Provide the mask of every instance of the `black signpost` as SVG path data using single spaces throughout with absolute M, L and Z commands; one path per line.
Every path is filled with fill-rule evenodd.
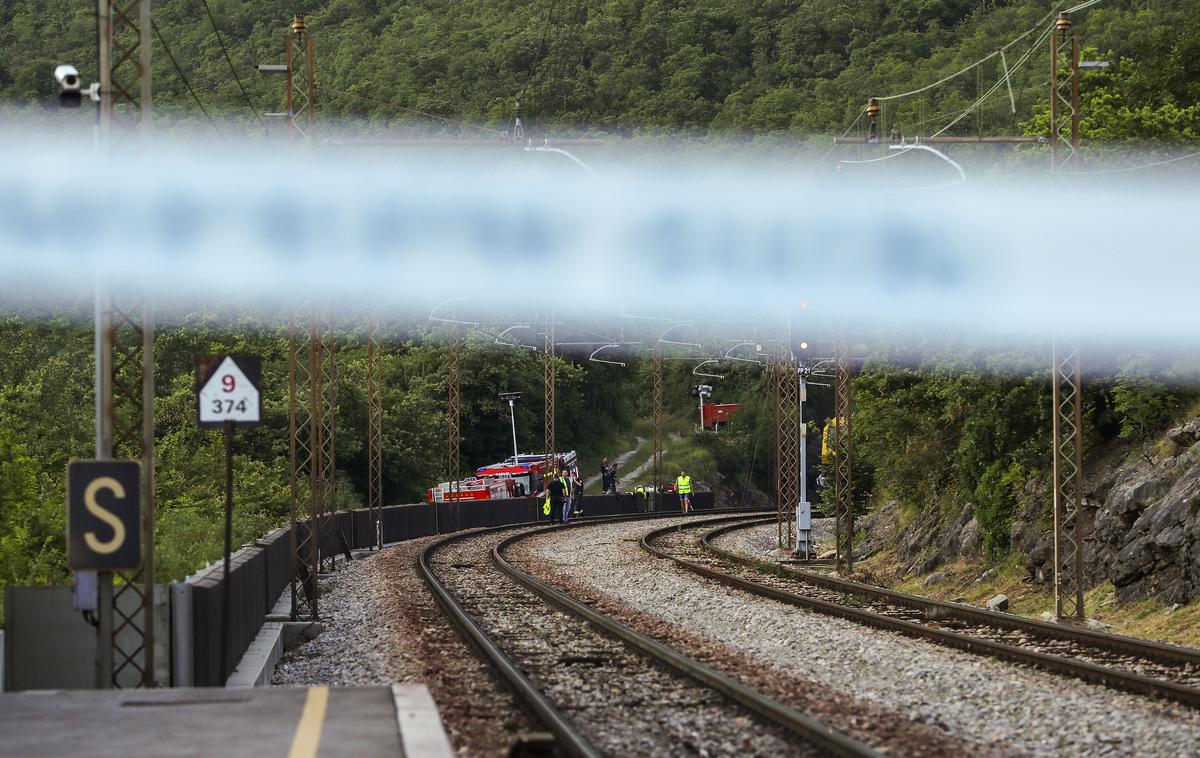
M 230 558 L 232 546 L 233 480 L 233 443 L 236 426 L 251 427 L 261 424 L 261 398 L 259 388 L 261 377 L 261 357 L 228 356 L 207 356 L 199 360 L 197 371 L 197 404 L 199 425 L 206 428 L 221 428 L 223 432 L 225 460 L 224 556 L 222 590 L 222 616 L 220 640 L 220 676 L 224 679 L 229 662 L 230 612 Z

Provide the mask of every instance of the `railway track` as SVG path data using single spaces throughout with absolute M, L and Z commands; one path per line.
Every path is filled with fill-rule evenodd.
M 1064 625 L 1053 624 L 893 591 L 818 573 L 761 561 L 719 546 L 718 539 L 734 531 L 774 522 L 774 518 L 723 525 L 715 529 L 698 523 L 655 530 L 642 537 L 641 546 L 650 553 L 672 561 L 690 571 L 764 597 L 833 616 L 927 640 L 961 650 L 1029 665 L 1137 694 L 1169 699 L 1200 708 L 1200 651 Z
M 790 707 L 768 697 L 582 603 L 522 570 L 504 555 L 517 542 L 565 527 L 500 527 L 449 536 L 428 546 L 417 558 L 418 570 L 453 624 L 494 668 L 534 717 L 554 735 L 559 752 L 579 756 L 614 754 L 694 755 L 878 755 L 869 747 Z M 564 528 L 585 530 L 589 525 L 627 519 L 593 519 Z

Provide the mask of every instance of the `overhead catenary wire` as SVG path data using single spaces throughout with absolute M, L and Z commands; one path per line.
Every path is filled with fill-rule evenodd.
M 907 121 L 903 122 L 904 128 L 909 129 L 922 126 L 929 123 L 936 122 L 941 122 L 947 118 L 969 113 L 973 106 L 968 105 L 964 108 L 950 113 L 941 113 L 915 121 Z M 899 125 L 898 120 L 895 124 Z
M 1174 163 L 1195 158 L 1200 158 L 1200 151 L 1191 153 L 1162 160 L 1131 166 L 1103 169 L 1083 171 L 1070 171 L 1068 175 L 1095 175 L 1119 173 L 1141 170 Z
M 185 86 L 190 95 L 209 123 L 221 138 L 225 140 L 225 136 L 214 121 L 203 103 L 198 96 L 187 77 L 177 62 L 169 45 L 162 35 L 156 23 L 152 21 L 152 29 L 163 48 L 173 67 Z
M 212 28 L 243 99 L 261 126 L 266 127 L 265 123 L 250 99 L 243 85 L 235 67 L 211 9 L 208 0 L 201 0 L 207 13 Z
M 1016 110 L 1011 87 L 1011 78 L 1013 73 L 1022 66 L 1055 29 L 1054 23 L 1046 25 L 1047 21 L 1054 16 L 1061 2 L 1032 27 L 1000 48 L 957 72 L 922 88 L 895 95 L 876 97 L 876 101 L 891 100 L 926 91 L 969 71 L 999 54 L 1005 73 L 990 89 L 964 110 L 957 112 L 952 120 L 930 136 L 939 136 L 947 131 L 993 96 L 1003 86 L 1007 86 L 1012 112 Z M 1036 31 L 1040 26 L 1042 30 L 1036 40 L 1014 65 L 1008 66 L 1004 53 L 1007 49 Z M 1061 12 L 1067 14 L 1082 10 L 1097 4 L 1103 0 L 1087 0 Z M 925 119 L 922 123 L 935 119 Z
M 1018 70 L 1042 44 L 1055 29 L 1054 24 L 1048 24 L 1026 52 L 1011 66 L 1006 66 L 1005 72 L 989 90 L 980 96 L 969 106 L 953 114 L 953 119 L 929 136 L 933 137 L 940 136 L 968 115 L 973 112 L 989 99 L 1004 85 L 1010 81 L 1012 73 Z M 929 119 L 924 119 L 921 123 L 926 123 L 946 117 L 946 113 Z
M 930 136 L 934 137 L 939 136 L 947 131 L 968 115 L 979 107 L 1002 87 L 1014 71 L 1018 70 L 1055 30 L 1054 24 L 1046 25 L 1043 31 L 1025 53 L 1009 68 L 1006 76 L 1002 76 L 987 92 L 982 95 L 970 106 Z
M 866 164 L 882 162 L 898 157 L 908 152 L 913 148 L 909 147 L 900 148 L 895 152 L 877 158 L 857 160 L 839 160 L 838 164 Z
M 526 71 L 526 76 L 524 84 L 516 96 L 519 101 L 528 90 L 532 81 L 536 68 L 541 61 L 544 52 L 550 26 L 552 25 L 557 4 L 557 0 L 550 0 L 546 18 L 543 24 L 542 32 L 537 50 Z
M 941 85 L 973 70 L 987 61 L 999 55 L 1018 42 L 1036 31 L 1059 12 L 1062 3 L 1057 3 L 1050 11 L 1028 29 L 999 48 L 959 70 L 932 83 L 910 91 L 884 96 L 874 96 L 879 102 L 899 99 L 922 93 Z M 1088 7 L 1102 0 L 1087 0 L 1089 1 L 1066 11 L 1070 12 Z
M 803 176 L 806 177 L 813 173 L 836 148 L 838 145 L 838 140 L 834 139 L 831 145 L 809 169 Z M 865 108 L 860 110 L 854 120 L 838 139 L 843 138 L 853 130 L 857 125 L 866 111 Z
M 1054 23 L 1044 27 L 1042 32 L 1022 55 L 988 91 L 980 96 L 968 107 L 958 112 L 953 119 L 930 136 L 935 137 L 942 135 L 968 115 L 976 110 L 1002 87 L 1006 83 L 1013 72 L 1019 69 L 1042 44 L 1055 29 Z M 900 147 L 895 152 L 876 158 L 857 160 L 839 160 L 838 164 L 858 165 L 876 163 L 890 160 L 910 152 L 913 149 Z

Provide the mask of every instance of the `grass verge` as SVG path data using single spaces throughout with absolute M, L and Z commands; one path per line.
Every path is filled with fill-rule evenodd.
M 1010 600 L 1009 612 L 1039 620 L 1055 607 L 1053 594 L 1028 580 L 1019 556 L 1013 555 L 996 566 L 966 561 L 961 561 L 938 568 L 947 577 L 942 583 L 924 586 L 925 574 L 894 578 L 900 562 L 895 551 L 885 551 L 864 562 L 861 566 L 875 582 L 893 589 L 943 600 L 958 600 L 980 607 L 997 594 L 1005 594 Z M 1121 603 L 1116 600 L 1115 589 L 1110 582 L 1104 582 L 1085 593 L 1085 615 L 1111 625 L 1114 633 L 1192 646 L 1200 648 L 1200 601 L 1194 600 L 1187 604 L 1171 606 L 1157 599 L 1148 599 L 1130 603 Z M 995 574 L 986 580 L 979 580 L 989 568 L 995 569 Z

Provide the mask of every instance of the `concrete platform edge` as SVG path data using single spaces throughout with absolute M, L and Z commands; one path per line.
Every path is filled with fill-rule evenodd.
M 455 755 L 443 726 L 438 710 L 427 687 L 423 685 L 409 684 L 393 684 L 391 688 L 396 711 L 396 718 L 404 755 L 432 758 L 451 758 Z
M 283 639 L 283 622 L 267 622 L 262 625 L 255 639 L 247 649 L 235 669 L 226 682 L 226 688 L 246 688 L 264 686 L 270 682 L 275 666 L 281 658 L 284 650 Z

